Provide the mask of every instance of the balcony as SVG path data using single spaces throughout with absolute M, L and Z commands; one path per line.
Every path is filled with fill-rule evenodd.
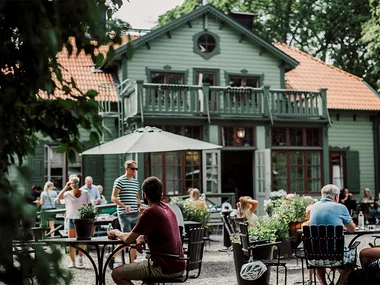
M 326 89 L 322 89 L 318 92 L 290 90 L 274 90 L 267 86 L 262 88 L 240 87 L 197 85 L 176 85 L 145 83 L 141 81 L 137 81 L 130 85 L 120 96 L 122 102 L 124 117 L 128 118 L 136 116 L 141 116 L 143 122 L 145 117 L 154 116 L 163 116 L 192 117 L 219 118 L 227 117 L 243 119 L 246 118 L 266 118 L 272 120 L 281 120 L 285 119 L 302 120 L 327 120 Z

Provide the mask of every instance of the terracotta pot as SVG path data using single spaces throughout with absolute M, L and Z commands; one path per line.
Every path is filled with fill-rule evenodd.
M 75 219 L 74 222 L 76 230 L 77 236 L 77 240 L 91 240 L 92 236 L 92 231 L 94 224 L 95 220 L 91 219 Z
M 234 261 L 235 269 L 237 280 L 237 285 L 248 285 L 252 284 L 269 285 L 270 283 L 270 272 L 271 270 L 269 266 L 267 270 L 259 279 L 251 281 L 245 280 L 240 277 L 240 272 L 242 265 L 248 262 L 248 257 L 244 255 L 241 245 L 238 243 L 232 242 Z M 272 259 L 273 255 L 273 247 L 267 247 L 263 248 L 260 248 L 254 251 L 255 259 L 261 260 L 259 259 Z

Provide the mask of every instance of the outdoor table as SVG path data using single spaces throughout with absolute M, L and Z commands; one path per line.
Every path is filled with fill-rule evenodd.
M 369 227 L 367 226 L 363 229 L 356 229 L 356 232 L 349 232 L 345 231 L 344 234 L 348 236 L 349 235 L 354 235 L 354 236 L 350 242 L 348 247 L 349 247 L 360 237 L 367 234 L 379 234 L 380 232 L 380 228 L 378 227 L 373 228 L 375 229 L 369 229 Z
M 109 215 L 105 216 L 100 216 L 95 220 L 94 225 L 97 226 L 104 225 L 108 225 L 109 223 L 113 224 L 112 223 L 116 218 L 117 220 L 117 216 L 113 215 Z
M 115 253 L 124 247 L 129 246 L 119 239 L 112 240 L 105 236 L 103 237 L 94 237 L 89 240 L 77 240 L 77 238 L 63 238 L 45 239 L 44 242 L 48 245 L 61 245 L 70 246 L 75 248 L 82 252 L 90 261 L 94 269 L 96 280 L 96 285 L 101 285 L 105 284 L 105 277 L 107 266 L 110 260 Z M 80 245 L 90 245 L 96 248 L 98 262 L 97 266 L 92 256 L 85 250 L 80 247 Z M 119 245 L 120 243 L 123 247 L 116 247 L 108 257 L 104 264 L 103 263 L 104 255 L 106 246 L 111 245 Z

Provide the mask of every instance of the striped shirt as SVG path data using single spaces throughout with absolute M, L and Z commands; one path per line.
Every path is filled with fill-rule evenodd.
M 129 179 L 124 175 L 115 180 L 113 187 L 114 188 L 118 188 L 120 191 L 117 197 L 118 200 L 123 204 L 127 206 L 131 206 L 130 212 L 131 211 L 138 211 L 138 206 L 137 202 L 136 193 L 138 193 L 139 188 L 139 184 L 138 180 L 134 179 L 135 178 Z M 119 214 L 124 213 L 125 213 L 125 209 L 117 205 L 117 210 Z

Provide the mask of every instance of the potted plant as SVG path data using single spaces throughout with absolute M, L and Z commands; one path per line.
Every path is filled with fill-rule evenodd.
M 287 235 L 287 226 L 282 225 L 278 218 L 275 216 L 269 217 L 268 215 L 263 217 L 259 217 L 259 219 L 254 221 L 252 225 L 248 230 L 249 238 L 250 242 L 271 243 L 279 240 Z M 240 272 L 242 265 L 248 262 L 247 258 L 244 254 L 242 250 L 242 246 L 240 244 L 240 240 L 237 240 L 237 235 L 233 235 L 235 236 L 231 237 L 232 243 L 235 267 L 238 283 L 239 285 L 252 284 L 270 284 L 270 270 L 267 270 L 259 279 L 252 281 L 246 281 L 240 277 Z M 270 260 L 273 258 L 274 246 L 268 246 L 260 248 L 254 250 L 254 259 L 261 260 Z
M 84 206 L 78 209 L 79 214 L 79 218 L 74 220 L 75 228 L 76 228 L 77 238 L 79 240 L 90 240 L 92 237 L 92 232 L 95 220 L 95 219 L 99 214 L 100 213 L 99 209 L 91 205 L 82 205 Z
M 176 198 L 172 198 L 170 202 L 170 203 L 177 204 L 177 206 L 181 209 L 183 216 L 184 220 L 191 221 L 199 222 L 204 229 L 205 227 L 205 236 L 207 236 L 209 232 L 208 230 L 208 226 L 207 225 L 209 221 L 210 215 L 209 211 L 207 209 L 198 207 L 193 204 L 190 200 L 184 200 Z

